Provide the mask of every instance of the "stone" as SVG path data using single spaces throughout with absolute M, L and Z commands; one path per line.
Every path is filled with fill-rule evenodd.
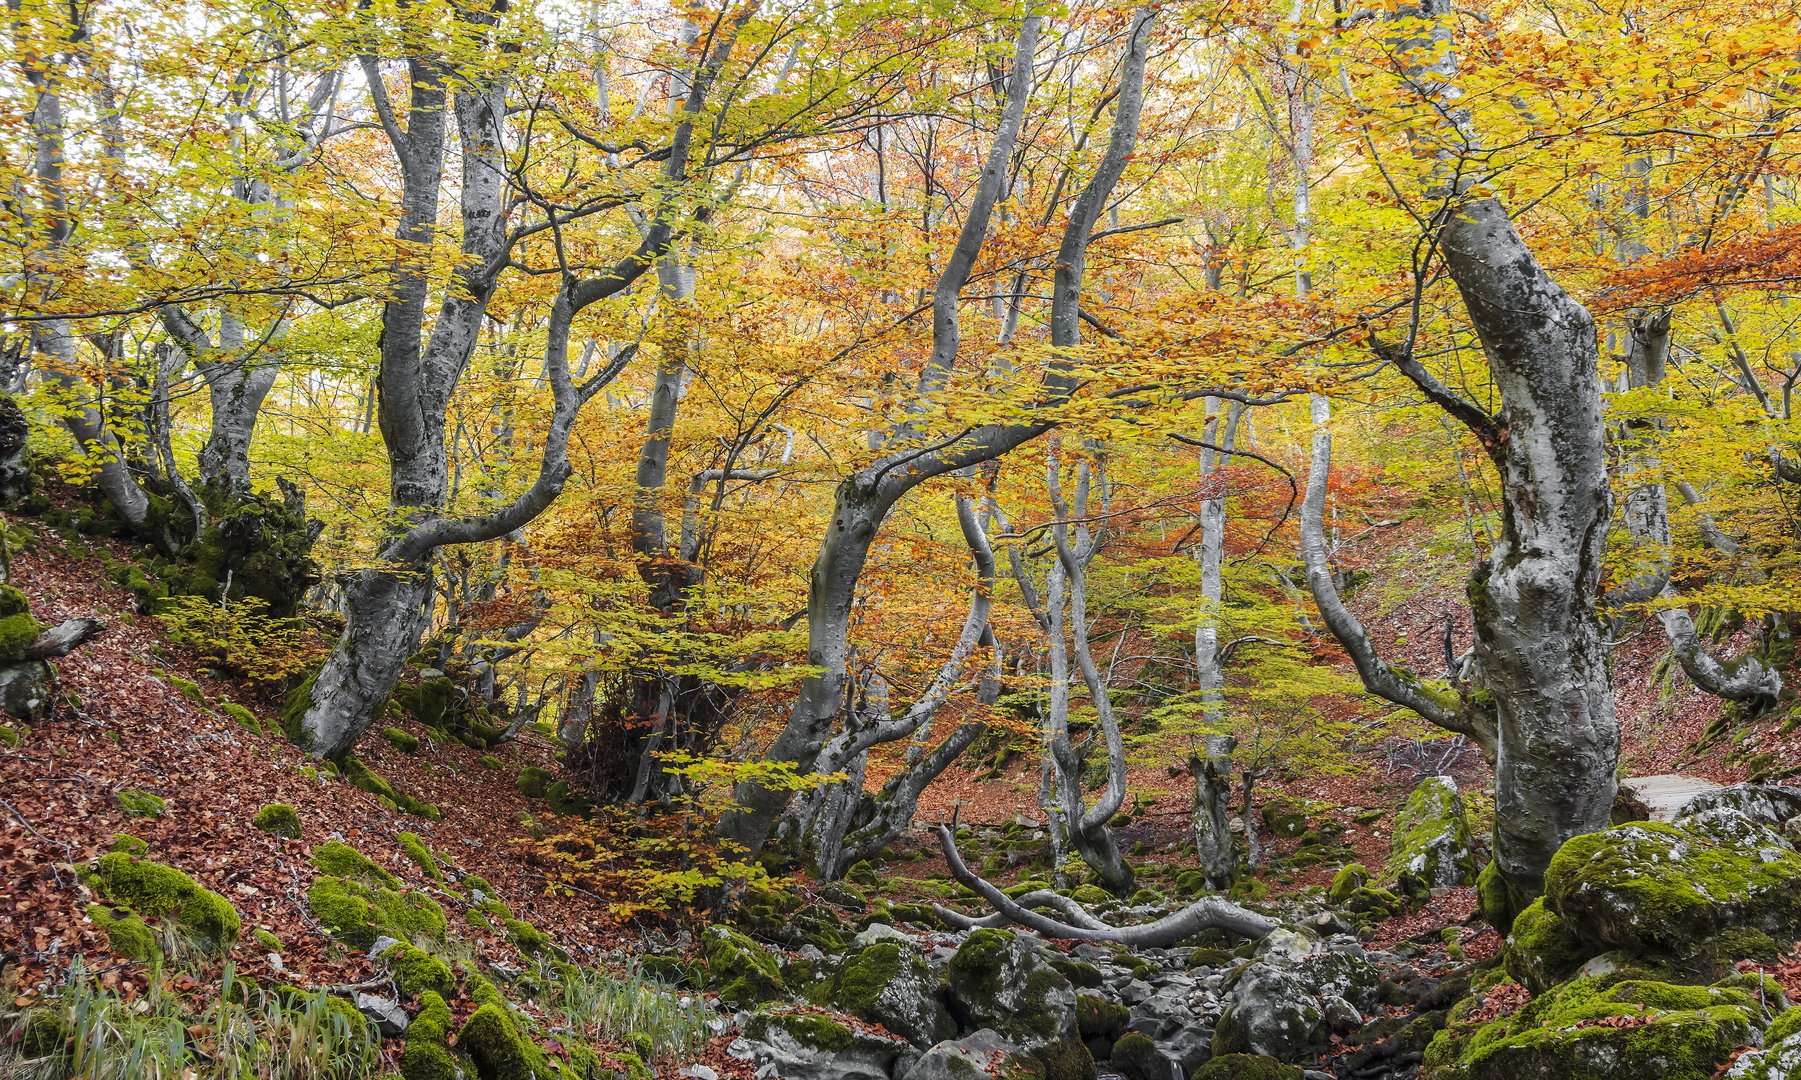
M 1374 966 L 1360 956 L 1327 948 L 1298 933 L 1280 928 L 1267 936 L 1255 960 L 1241 972 L 1228 994 L 1212 1040 L 1215 1053 L 1250 1053 L 1287 1061 L 1309 1060 L 1330 1047 L 1331 1036 L 1346 1030 L 1334 1024 L 1370 1011 L 1378 1004 L 1381 976 Z
M 744 1024 L 744 1044 L 733 1053 L 757 1066 L 758 1075 L 778 1076 L 785 1080 L 890 1080 L 904 1056 L 913 1052 L 909 1043 L 902 1039 L 857 1029 L 827 1016 L 765 1009 L 754 1014 Z
M 1732 809 L 1756 822 L 1777 829 L 1801 813 L 1801 788 L 1772 785 L 1739 784 L 1706 791 L 1688 800 L 1675 815 L 1675 822 L 1681 824 L 1687 819 L 1709 810 Z
M 1426 1051 L 1426 1064 L 1433 1075 L 1472 1080 L 1606 1080 L 1617 1077 L 1669 1080 L 1709 1080 L 1738 1047 L 1756 1043 L 1767 1020 L 1766 1009 L 1743 989 L 1681 985 L 1611 977 L 1575 979 L 1533 999 L 1517 1012 L 1471 1029 L 1446 1028 Z
M 1011 930 L 979 929 L 971 932 L 947 965 L 947 982 L 961 1014 L 967 1018 L 965 1026 L 974 1029 L 989 1028 L 1020 1044 L 1075 1036 L 1075 989 L 1068 979 L 1042 957 L 1035 946 Z
M 355 995 L 354 1004 L 360 1013 L 378 1026 L 384 1038 L 404 1035 L 409 1025 L 408 1015 L 398 1001 L 360 992 Z
M 852 947 L 860 949 L 883 940 L 903 942 L 910 946 L 914 944 L 908 935 L 889 924 L 878 922 L 870 924 L 854 936 L 851 943 Z
M 1397 890 L 1420 898 L 1435 888 L 1472 884 L 1478 869 L 1462 798 L 1455 781 L 1447 776 L 1427 776 L 1411 793 L 1396 818 L 1391 844 L 1391 855 L 1385 870 L 1386 880 L 1394 882 Z
M 1685 954 L 1713 935 L 1728 930 L 1794 935 L 1801 932 L 1801 856 L 1775 831 L 1723 806 L 1709 809 L 1675 823 L 1636 822 L 1572 838 L 1554 855 L 1546 876 L 1545 907 L 1560 916 L 1570 933 L 1601 953 L 1613 948 L 1673 954 Z
M 937 994 L 938 984 L 915 943 L 901 935 L 878 938 L 844 957 L 825 986 L 822 999 L 832 1007 L 884 1027 L 923 1048 L 954 1036 L 956 1028 Z

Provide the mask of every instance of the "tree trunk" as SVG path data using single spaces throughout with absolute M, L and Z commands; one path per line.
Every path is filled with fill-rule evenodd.
M 1236 855 L 1234 839 L 1230 830 L 1231 758 L 1237 741 L 1229 735 L 1217 734 L 1205 737 L 1204 752 L 1191 755 L 1188 766 L 1195 784 L 1194 829 L 1198 866 L 1211 888 L 1227 889 L 1235 879 Z
M 347 754 L 394 690 L 408 658 L 416 651 L 427 624 L 433 579 L 429 568 L 421 567 L 411 572 L 368 568 L 358 572 L 348 583 L 342 608 L 347 623 L 338 644 L 311 683 L 303 686 L 291 708 L 304 709 L 295 737 L 316 756 L 335 759 Z

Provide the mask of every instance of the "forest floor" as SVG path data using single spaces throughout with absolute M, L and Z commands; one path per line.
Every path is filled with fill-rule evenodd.
M 0 935 L 7 998 L 21 1002 L 57 986 L 77 954 L 111 986 L 128 993 L 146 977 L 141 967 L 115 961 L 102 930 L 83 915 L 90 896 L 71 869 L 107 851 L 116 833 L 138 835 L 166 860 L 230 899 L 244 917 L 246 933 L 231 957 L 241 970 L 316 985 L 355 983 L 371 974 L 368 960 L 334 947 L 308 911 L 303 897 L 318 873 L 308 858 L 314 844 L 344 840 L 447 906 L 463 902 L 424 876 L 398 849 L 397 834 L 414 831 L 455 866 L 488 879 L 514 910 L 584 962 L 600 965 L 667 945 L 681 925 L 623 925 L 586 897 L 553 890 L 520 851 L 547 805 L 519 794 L 513 779 L 525 765 L 554 769 L 554 748 L 531 728 L 493 752 L 503 767 L 484 765 L 482 751 L 430 740 L 405 753 L 374 733 L 359 746 L 359 759 L 400 790 L 441 808 L 438 822 L 392 811 L 350 784 L 317 779 L 314 762 L 280 736 L 275 707 L 243 683 L 209 677 L 192 654 L 169 639 L 158 620 L 135 614 L 131 593 L 106 581 L 100 556 L 72 552 L 45 529 L 35 550 L 13 557 L 12 576 L 43 622 L 91 615 L 105 621 L 105 634 L 58 663 L 61 702 L 53 717 L 22 731 L 20 744 L 0 750 Z M 1726 783 L 1744 779 L 1745 768 L 1719 753 L 1688 761 L 1683 753 L 1718 715 L 1712 701 L 1692 689 L 1659 695 L 1650 676 L 1662 650 L 1651 634 L 1624 643 L 1615 659 L 1627 763 L 1632 774 L 1687 771 Z M 1390 773 L 1382 755 L 1373 751 L 1342 772 L 1265 780 L 1258 791 L 1314 800 L 1344 828 L 1342 842 L 1372 868 L 1387 860 L 1387 823 L 1414 783 L 1412 773 Z M 993 824 L 1038 815 L 1036 765 L 1016 759 L 998 779 L 979 779 L 976 768 L 954 768 L 926 794 L 918 820 L 935 823 L 956 810 L 964 821 Z M 1135 862 L 1176 862 L 1189 829 L 1191 797 L 1186 778 L 1146 769 L 1132 776 L 1133 789 L 1147 794 L 1123 836 Z M 1392 610 L 1367 612 L 1378 641 L 1412 642 L 1410 659 L 1427 671 L 1454 593 L 1421 587 Z M 1376 941 L 1398 941 L 1472 918 L 1474 891 L 1461 888 L 1427 910 L 1376 927 Z M 944 861 L 922 831 L 899 844 L 891 888 L 903 899 L 908 881 L 944 877 Z M 251 826 L 258 808 L 277 801 L 296 807 L 302 838 L 280 839 Z M 527 961 L 505 937 L 469 930 L 474 952 L 484 962 L 520 967 Z M 1269 875 L 1276 892 L 1325 884 L 1339 867 L 1337 862 Z M 1781 762 L 1801 762 L 1801 737 L 1758 729 L 1759 749 Z M 151 792 L 167 802 L 160 817 L 128 817 L 116 797 L 130 788 Z M 1486 768 L 1472 751 L 1455 770 L 1467 788 L 1481 789 Z M 217 708 L 227 701 L 250 707 L 268 733 L 249 730 Z M 284 944 L 278 962 L 248 933 L 253 926 L 274 934 Z M 1477 958 L 1500 945 L 1472 927 L 1465 950 Z M 716 1046 L 706 1059 L 723 1077 L 740 1073 Z M 1264 837 L 1265 848 L 1279 859 L 1299 841 Z M 993 874 L 1002 885 L 1019 878 L 1024 868 Z

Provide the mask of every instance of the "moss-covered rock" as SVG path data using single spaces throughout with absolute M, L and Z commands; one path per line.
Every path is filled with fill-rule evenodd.
M 109 946 L 113 952 L 131 959 L 150 962 L 160 958 L 161 950 L 154 930 L 141 918 L 126 909 L 115 909 L 102 904 L 88 905 L 86 912 L 89 919 L 106 933 Z
M 1189 1080 L 1301 1080 L 1304 1073 L 1299 1067 L 1283 1063 L 1271 1058 L 1244 1054 L 1225 1054 L 1211 1059 L 1192 1074 Z
M 444 876 L 435 856 L 422 837 L 412 832 L 403 832 L 396 838 L 404 855 L 435 881 L 444 881 Z
M 529 798 L 543 798 L 549 785 L 554 781 L 554 777 L 544 769 L 533 766 L 527 766 L 520 771 L 515 780 L 516 789 L 520 794 Z
M 260 808 L 253 819 L 254 827 L 270 834 L 291 839 L 299 839 L 302 834 L 301 826 L 296 810 L 291 805 L 280 803 L 270 803 Z
M 149 851 L 149 843 L 138 837 L 127 833 L 116 833 L 113 837 L 108 848 L 109 852 L 123 852 L 130 855 L 141 857 Z
M 44 626 L 26 611 L 0 616 L 0 662 L 16 662 L 23 659 L 26 649 L 34 643 L 44 630 Z
M 1077 993 L 1076 1018 L 1078 1031 L 1085 1040 L 1102 1040 L 1110 1044 L 1124 1033 L 1130 1014 L 1126 1006 L 1095 994 Z
M 342 764 L 342 774 L 353 786 L 376 796 L 391 808 L 435 821 L 441 819 L 442 814 L 439 808 L 398 790 L 360 761 L 353 758 L 346 758 Z
M 399 1070 L 404 1080 L 460 1080 L 466 1072 L 447 1044 L 452 1015 L 442 996 L 430 990 L 421 994 L 420 1008 L 407 1030 L 405 1046 L 399 1061 Z
M 428 897 L 412 892 L 402 892 L 363 882 L 327 875 L 317 879 L 306 895 L 308 908 L 319 921 L 338 938 L 355 947 L 368 949 L 379 936 L 390 936 L 402 941 L 430 940 L 443 941 L 448 924 L 442 908 Z
M 382 733 L 389 743 L 403 752 L 410 753 L 417 751 L 420 745 L 419 739 L 398 727 L 389 727 L 384 729 Z
M 956 1028 L 937 995 L 937 982 L 916 946 L 899 938 L 887 938 L 867 945 L 845 956 L 826 984 L 822 999 L 833 1007 L 879 1025 L 923 1048 L 953 1036 Z
M 508 938 L 520 951 L 529 955 L 538 953 L 548 947 L 549 939 L 529 922 L 511 918 L 503 918 L 503 924 Z
M 1731 810 L 1719 809 L 1685 820 L 1681 825 L 1639 822 L 1574 837 L 1553 857 L 1546 876 L 1545 906 L 1557 913 L 1575 936 L 1599 949 L 1621 947 L 1651 953 L 1685 954 L 1722 931 L 1733 930 L 1785 935 L 1789 941 L 1801 932 L 1801 856 L 1781 836 Z
M 394 875 L 354 848 L 339 841 L 328 841 L 315 847 L 310 855 L 313 865 L 324 874 L 358 881 L 391 889 L 398 889 L 401 883 Z
M 1391 855 L 1385 869 L 1385 880 L 1395 883 L 1397 891 L 1420 897 L 1433 888 L 1470 884 L 1476 873 L 1472 841 L 1461 795 L 1454 780 L 1442 775 L 1423 779 L 1410 795 L 1397 816 L 1392 837 Z
M 498 771 L 504 768 L 504 764 L 499 757 L 491 755 L 482 755 L 478 760 L 478 764 L 484 768 L 493 771 Z
M 1327 897 L 1332 903 L 1342 905 L 1358 890 L 1368 886 L 1371 879 L 1368 871 L 1362 864 L 1353 862 L 1345 865 L 1336 873 L 1327 890 Z
M 408 943 L 401 942 L 382 952 L 381 959 L 388 964 L 398 990 L 403 998 L 421 996 L 428 992 L 447 997 L 453 995 L 455 983 L 451 970 L 445 962 Z
M 145 917 L 170 919 L 217 952 L 228 952 L 238 939 L 241 925 L 239 914 L 223 896 L 201 886 L 186 874 L 172 867 L 138 859 L 124 852 L 113 852 L 100 858 L 95 865 L 96 882 L 102 895 Z
M 1023 1045 L 1075 1036 L 1075 991 L 1069 980 L 1041 957 L 1034 945 L 1010 930 L 988 928 L 971 931 L 947 965 L 947 981 L 961 1020 L 967 1028 L 988 1028 Z
M 115 804 L 126 816 L 155 818 L 163 816 L 166 811 L 165 801 L 160 797 L 150 792 L 139 789 L 122 789 L 115 794 Z
M 562 1075 L 532 1039 L 520 1030 L 504 1007 L 494 1002 L 480 1006 L 464 1023 L 458 1034 L 458 1046 L 468 1053 L 481 1080 L 552 1080 Z
M 1598 951 L 1574 935 L 1561 917 L 1547 908 L 1542 897 L 1533 901 L 1514 919 L 1504 958 L 1504 966 L 1509 976 L 1535 993 L 1544 993 L 1557 983 L 1567 980 Z
M 228 701 L 217 703 L 216 708 L 225 716 L 247 729 L 259 735 L 267 734 L 259 718 L 246 707 Z
M 751 1008 L 764 1003 L 787 999 L 788 993 L 782 981 L 776 956 L 743 934 L 722 926 L 712 926 L 706 931 L 700 952 L 701 973 L 707 987 L 715 992 L 725 1004 L 741 1008 Z
M 1509 935 L 1518 912 L 1509 889 L 1497 863 L 1491 860 L 1480 871 L 1476 880 L 1479 913 L 1501 936 Z
M 1764 1011 L 1748 994 L 1736 989 L 1686 986 L 1652 981 L 1590 977 L 1564 984 L 1534 999 L 1516 1013 L 1481 1026 L 1466 1036 L 1443 1033 L 1427 1056 L 1435 1075 L 1467 1080 L 1615 1080 L 1622 1077 L 1656 1077 L 1660 1080 L 1708 1080 L 1736 1048 L 1755 1042 L 1764 1020 Z
M 1127 1080 L 1165 1080 L 1172 1075 L 1172 1064 L 1149 1037 L 1139 1032 L 1129 1032 L 1120 1037 L 1113 1045 L 1110 1060 L 1113 1069 Z

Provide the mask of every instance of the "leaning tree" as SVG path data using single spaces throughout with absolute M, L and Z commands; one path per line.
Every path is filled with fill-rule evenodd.
M 1345 647 L 1367 689 L 1481 745 L 1494 764 L 1496 779 L 1495 863 L 1514 906 L 1542 892 L 1545 869 L 1564 840 L 1609 824 L 1620 741 L 1605 640 L 1597 610 L 1611 510 L 1595 323 L 1589 312 L 1542 269 L 1501 203 L 1478 178 L 1460 171 L 1481 154 L 1457 101 L 1450 4 L 1432 0 L 1400 10 L 1384 27 L 1384 47 L 1402 78 L 1435 117 L 1430 131 L 1416 136 L 1416 146 L 1432 163 L 1429 190 L 1439 208 L 1427 218 L 1429 247 L 1438 253 L 1484 354 L 1502 408 L 1492 413 L 1448 386 L 1416 356 L 1414 336 L 1375 349 L 1433 403 L 1474 433 L 1499 476 L 1503 522 L 1494 547 L 1467 583 L 1476 641 L 1451 687 L 1432 687 L 1379 656 L 1368 633 L 1339 597 L 1330 568 L 1322 521 L 1331 455 L 1330 406 L 1315 396 L 1312 466 L 1302 513 L 1302 549 L 1308 580 L 1325 625 Z

